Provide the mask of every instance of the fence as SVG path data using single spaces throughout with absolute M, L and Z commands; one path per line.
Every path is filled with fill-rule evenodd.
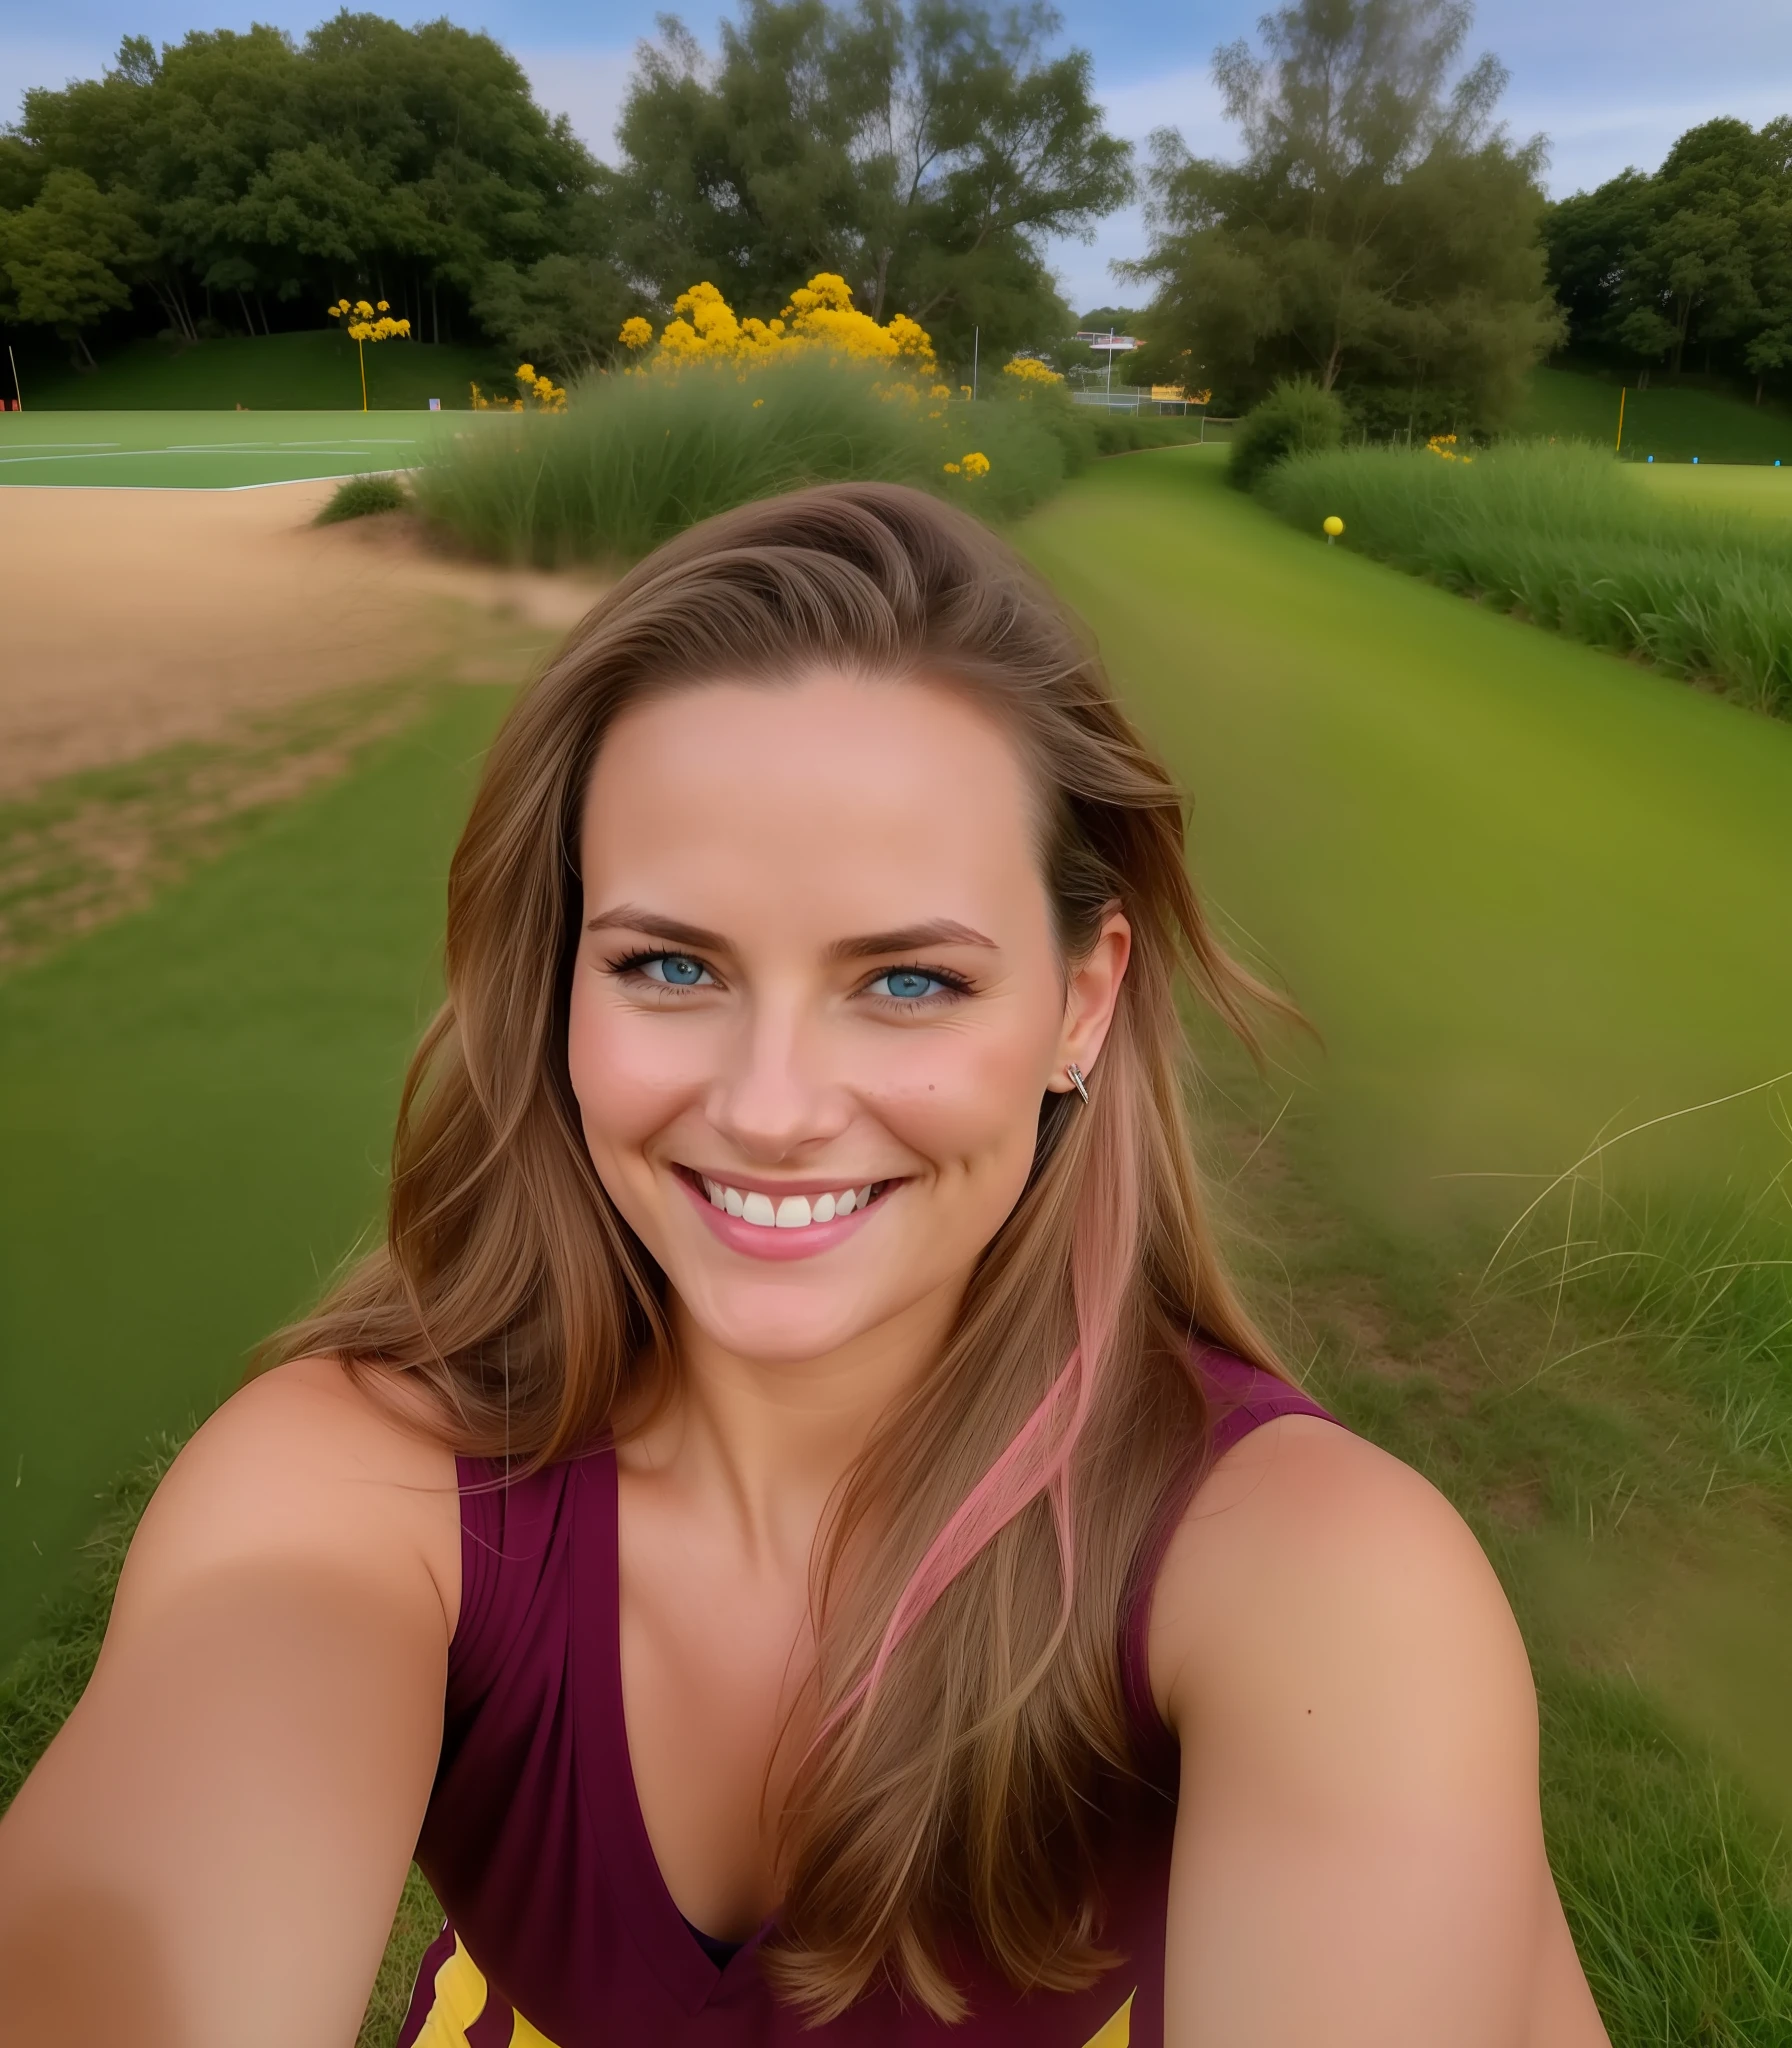
M 1193 412 L 1199 421 L 1200 430 L 1197 438 L 1200 443 L 1229 441 L 1237 421 L 1236 416 L 1216 416 L 1186 400 L 1155 400 L 1147 389 L 1134 387 L 1109 394 L 1099 388 L 1072 391 L 1070 395 L 1076 403 L 1108 411 L 1130 414 L 1183 415 Z

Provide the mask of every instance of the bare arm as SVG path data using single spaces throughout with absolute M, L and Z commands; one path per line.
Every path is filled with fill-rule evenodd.
M 1546 1862 L 1538 1805 L 1536 1704 L 1524 1647 L 1496 1579 L 1467 1529 L 1433 1488 L 1376 1449 L 1314 1418 L 1285 1418 L 1253 1432 L 1209 1476 L 1172 1548 L 1153 1608 L 1153 1685 L 1183 1747 L 1181 1794 L 1171 1889 L 1166 1993 L 1168 2048 L 1221 2041 L 1233 2048 L 1605 2048 L 1606 2038 L 1577 1963 Z
M 85 1696 L 0 1825 L 0 1979 L 7 1987 L 0 2039 L 159 2048 L 344 2048 L 354 2040 L 428 1796 L 440 1740 L 446 1657 L 459 1590 L 453 1460 L 382 1418 L 331 1365 L 308 1362 L 271 1375 L 240 1394 L 192 1440 L 156 1495 L 133 1543 L 98 1666 Z

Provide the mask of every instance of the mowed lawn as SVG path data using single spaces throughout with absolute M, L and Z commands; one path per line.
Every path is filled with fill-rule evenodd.
M 436 415 L 420 408 L 403 412 L 51 411 L 0 414 L 0 486 L 101 486 L 147 488 L 237 488 L 416 467 L 441 434 L 479 430 L 492 415 Z
M 1624 391 L 1622 451 L 1626 458 L 1643 464 L 1652 454 L 1658 464 L 1682 464 L 1771 464 L 1777 459 L 1792 465 L 1792 415 L 1777 405 L 1757 406 L 1725 391 L 1669 383 L 1642 390 L 1631 387 Z M 1616 380 L 1566 368 L 1544 366 L 1533 371 L 1512 429 L 1520 436 L 1586 440 L 1607 448 L 1616 447 L 1619 421 L 1620 386 Z
M 98 1516 L 95 1496 L 159 1431 L 184 1428 L 238 1381 L 252 1345 L 301 1307 L 378 1212 L 398 1088 L 417 1030 L 434 1005 L 446 865 L 482 751 L 508 695 L 490 687 L 453 686 L 423 721 L 379 748 L 349 777 L 261 820 L 233 853 L 172 889 L 145 912 L 96 932 L 0 985 L 0 1495 L 0 1663 L 28 1632 L 40 1595 Z
M 1636 478 L 1641 486 L 1677 503 L 1703 507 L 1719 513 L 1746 513 L 1775 518 L 1792 517 L 1792 456 L 1783 467 L 1748 464 L 1663 464 L 1631 466 L 1626 473 Z
M 1405 1217 L 1452 1211 L 1471 1187 L 1512 1210 L 1529 1184 L 1452 1178 L 1540 1174 L 1566 1167 L 1596 1135 L 1762 1084 L 1792 1068 L 1792 728 L 1542 632 L 1285 528 L 1224 484 L 1222 463 L 1200 451 L 1166 451 L 1110 462 L 1027 524 L 1026 548 L 1096 629 L 1112 669 L 1194 793 L 1195 863 L 1236 942 L 1288 985 L 1325 1040 L 1288 1083 L 1344 1186 L 1391 1201 Z M 1718 1182 L 1781 1162 L 1787 1146 L 1759 1097 L 1628 1146 L 1616 1170 Z

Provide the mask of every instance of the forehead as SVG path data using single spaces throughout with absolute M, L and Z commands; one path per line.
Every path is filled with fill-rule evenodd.
M 926 681 L 865 678 L 827 671 L 791 683 L 723 682 L 692 687 L 634 705 L 610 728 L 588 784 L 582 821 L 581 863 L 588 895 L 631 901 L 706 923 L 778 906 L 783 913 L 807 912 L 845 932 L 893 927 L 916 918 L 990 916 L 993 900 L 1020 890 L 1042 903 L 1034 790 L 1020 749 L 999 722 L 958 689 Z

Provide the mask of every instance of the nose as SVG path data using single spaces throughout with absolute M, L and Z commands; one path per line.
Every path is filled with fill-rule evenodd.
M 789 1162 L 839 1136 L 851 1119 L 849 1095 L 827 1071 L 820 1030 L 795 1001 L 771 999 L 753 1003 L 742 1016 L 710 1096 L 707 1113 L 713 1126 L 743 1160 L 770 1165 Z

